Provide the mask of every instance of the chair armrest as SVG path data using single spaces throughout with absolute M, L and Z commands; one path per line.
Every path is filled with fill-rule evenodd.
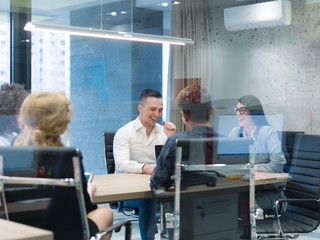
M 278 199 L 276 202 L 277 205 L 277 202 L 298 202 L 313 201 L 320 202 L 320 199 Z
M 297 202 L 309 202 L 311 201 L 320 202 L 320 199 L 279 199 L 274 202 L 274 206 L 273 207 L 276 214 L 275 218 L 276 217 L 277 219 L 280 215 L 278 211 L 279 209 L 279 207 L 278 207 L 280 203 Z
M 276 214 L 276 218 L 278 218 L 279 214 L 278 210 L 281 208 L 278 208 L 278 207 L 280 203 L 297 202 L 309 202 L 311 201 L 320 202 L 320 199 L 279 199 L 274 202 L 274 206 L 273 207 Z
M 279 210 L 278 206 L 280 203 L 289 202 L 319 202 L 320 204 L 320 199 L 279 199 L 277 200 L 276 200 L 273 207 L 274 207 L 275 214 L 275 218 L 276 218 L 278 223 L 279 229 L 282 235 L 285 236 L 285 234 L 282 229 L 281 224 L 280 217 L 282 216 L 279 213 L 278 208 Z
M 93 237 L 92 236 L 90 240 L 99 240 L 104 236 L 109 233 L 115 231 L 117 232 L 120 231 L 121 227 L 124 225 L 126 229 L 125 234 L 125 239 L 131 239 L 131 221 L 134 219 L 123 219 L 125 220 L 120 220 L 115 223 L 114 224 L 99 232 Z

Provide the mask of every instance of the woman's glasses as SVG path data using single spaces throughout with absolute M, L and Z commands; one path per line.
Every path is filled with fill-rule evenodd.
M 245 114 L 248 110 L 248 108 L 244 107 L 239 107 L 241 108 L 234 107 L 234 112 L 237 113 L 239 111 L 240 114 Z

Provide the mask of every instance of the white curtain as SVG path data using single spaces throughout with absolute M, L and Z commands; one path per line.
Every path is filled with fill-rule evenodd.
M 170 119 L 177 125 L 177 131 L 184 131 L 185 129 L 184 125 L 181 119 L 181 115 L 174 104 L 174 100 L 181 89 L 190 84 L 197 84 L 204 88 L 210 88 L 210 57 L 209 36 L 209 32 L 207 8 L 205 0 L 182 0 L 180 4 L 172 5 L 171 34 L 174 37 L 189 38 L 194 41 L 194 45 L 178 46 L 171 46 L 171 98 L 171 114 Z

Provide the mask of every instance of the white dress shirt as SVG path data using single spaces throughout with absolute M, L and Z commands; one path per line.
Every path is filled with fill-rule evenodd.
M 113 147 L 113 151 L 115 162 L 115 172 L 118 173 L 122 172 L 135 173 L 142 173 L 142 168 L 144 164 L 156 164 L 155 145 L 162 145 L 166 142 L 167 138 L 163 130 L 163 128 L 160 124 L 156 124 L 152 130 L 150 135 L 147 140 L 146 129 L 142 124 L 138 116 L 137 118 L 119 129 L 116 133 L 114 138 Z

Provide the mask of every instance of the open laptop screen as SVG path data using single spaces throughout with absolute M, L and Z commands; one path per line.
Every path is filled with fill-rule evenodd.
M 253 140 L 250 138 L 242 138 L 238 137 L 240 138 L 219 138 L 217 141 L 217 145 L 215 150 L 214 159 L 214 163 L 217 164 L 244 164 L 249 163 L 249 158 L 250 154 L 249 147 L 251 145 L 253 145 Z
M 238 138 L 221 137 L 217 138 L 199 138 L 179 139 L 177 144 L 182 148 L 182 162 L 187 162 L 190 164 L 203 164 L 207 163 L 220 164 L 241 164 L 249 162 L 249 146 L 253 144 L 253 140 L 248 138 Z
M 160 154 L 163 147 L 163 145 L 155 145 L 155 154 L 157 159 Z
M 227 165 L 238 164 L 245 164 L 249 163 L 250 159 L 250 155 L 249 146 L 253 144 L 253 140 L 248 138 L 238 138 L 220 137 L 218 138 L 180 139 L 178 141 L 178 146 L 182 147 L 182 163 L 189 164 L 223 164 Z M 215 171 L 224 176 L 242 176 L 248 174 L 248 171 L 239 170 L 233 170 L 225 169 L 227 170 Z

